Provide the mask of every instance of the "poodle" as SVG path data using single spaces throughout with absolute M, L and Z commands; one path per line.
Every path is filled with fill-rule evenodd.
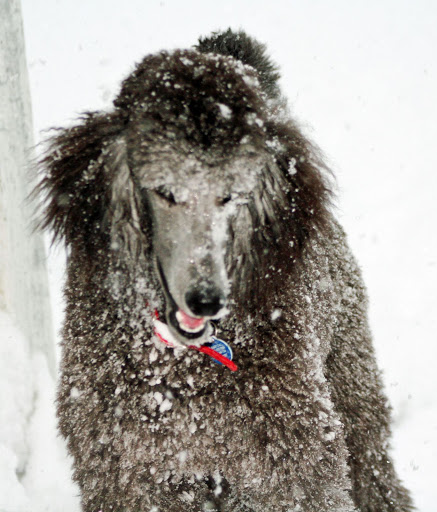
M 65 328 L 57 406 L 60 429 L 74 461 L 74 478 L 80 486 L 83 512 L 199 512 L 209 510 L 225 512 L 411 512 L 410 496 L 398 480 L 389 454 L 390 414 L 374 354 L 367 319 L 367 298 L 361 275 L 331 206 L 330 174 L 316 147 L 309 142 L 290 115 L 278 85 L 279 73 L 261 44 L 242 32 L 223 31 L 201 39 L 194 48 L 148 55 L 125 80 L 110 112 L 85 113 L 76 126 L 56 131 L 40 163 L 44 173 L 36 190 L 44 199 L 43 226 L 68 245 Z

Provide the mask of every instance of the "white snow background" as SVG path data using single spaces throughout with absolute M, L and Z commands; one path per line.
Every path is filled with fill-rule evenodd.
M 81 111 L 109 108 L 121 81 L 144 55 L 165 48 L 188 47 L 195 43 L 198 37 L 220 28 L 241 28 L 267 44 L 271 56 L 281 66 L 282 86 L 294 115 L 303 123 L 306 132 L 323 150 L 338 179 L 338 214 L 349 235 L 350 242 L 363 269 L 370 296 L 370 315 L 380 367 L 384 370 L 386 389 L 394 409 L 394 453 L 397 469 L 412 493 L 419 512 L 435 512 L 437 505 L 437 408 L 436 404 L 437 258 L 436 226 L 437 162 L 437 5 L 436 0 L 329 0 L 224 0 L 218 1 L 200 0 L 94 0 L 79 2 L 72 0 L 22 0 L 36 140 L 41 140 L 43 128 L 70 124 Z M 17 492 L 16 509 L 3 512 L 79 512 L 78 492 L 69 482 L 68 467 L 54 429 L 53 383 L 41 367 L 36 377 L 41 391 L 30 428 L 31 462 L 23 482 L 27 496 L 18 498 L 19 492 L 0 479 L 0 496 Z M 56 332 L 60 329 L 62 314 L 63 252 L 50 250 L 49 263 Z

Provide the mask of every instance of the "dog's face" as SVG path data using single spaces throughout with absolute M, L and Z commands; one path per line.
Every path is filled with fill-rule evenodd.
M 183 344 L 203 343 L 210 332 L 209 320 L 220 318 L 226 314 L 230 289 L 229 262 L 231 241 L 230 232 L 231 225 L 235 228 L 238 217 L 244 216 L 244 211 L 252 200 L 261 172 L 267 161 L 267 156 L 250 145 L 242 145 L 233 156 L 217 158 L 190 150 L 182 144 L 173 144 L 156 145 L 143 156 L 133 148 L 129 160 L 133 168 L 134 179 L 142 197 L 142 204 L 152 228 L 152 252 L 157 271 L 166 300 L 166 319 L 173 336 Z M 239 240 L 248 234 L 238 233 Z
M 133 264 L 137 270 L 138 257 L 146 255 L 143 268 L 153 272 L 149 265 L 150 250 L 166 301 L 166 318 L 173 335 L 183 344 L 201 344 L 206 340 L 211 319 L 222 317 L 232 305 L 239 319 L 248 311 L 251 316 L 266 312 L 283 284 L 283 276 L 315 228 L 323 230 L 326 214 L 327 188 L 319 170 L 317 156 L 295 126 L 283 122 L 275 111 L 283 104 L 269 100 L 259 86 L 256 71 L 233 58 L 201 53 L 190 50 L 147 56 L 124 83 L 113 112 L 87 114 L 78 126 L 60 131 L 50 142 L 48 154 L 40 161 L 45 174 L 36 191 L 45 194 L 47 202 L 42 226 L 54 229 L 55 237 L 64 239 L 86 263 L 87 270 L 92 271 L 97 253 L 126 270 Z

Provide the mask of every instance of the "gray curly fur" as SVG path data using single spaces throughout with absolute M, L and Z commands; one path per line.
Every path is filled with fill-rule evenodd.
M 280 75 L 277 67 L 266 54 L 266 47 L 262 44 L 252 38 L 242 31 L 236 33 L 229 29 L 227 31 L 214 33 L 211 37 L 200 38 L 196 48 L 203 53 L 213 53 L 232 57 L 256 69 L 258 74 L 261 85 L 265 92 L 271 97 L 278 97 L 280 93 L 278 82 Z
M 46 173 L 37 190 L 47 198 L 43 225 L 54 229 L 56 237 L 63 238 L 70 247 L 61 374 L 57 401 L 60 430 L 74 459 L 74 479 L 80 484 L 83 512 L 169 512 L 215 510 L 225 512 L 406 512 L 412 510 L 411 500 L 397 478 L 388 451 L 389 413 L 373 351 L 367 320 L 367 300 L 360 272 L 347 246 L 344 234 L 329 211 L 329 190 L 326 169 L 316 151 L 291 120 L 278 117 L 280 108 L 276 67 L 265 57 L 264 47 L 242 33 L 225 32 L 200 41 L 198 49 L 147 56 L 124 83 L 112 113 L 88 113 L 79 125 L 56 133 L 41 164 Z M 163 311 L 165 299 L 155 268 L 150 214 L 135 180 L 136 169 L 146 167 L 152 149 L 164 143 L 175 152 L 186 150 L 220 167 L 244 140 L 269 156 L 277 171 L 262 173 L 249 204 L 242 206 L 238 218 L 229 222 L 227 260 L 232 283 L 230 313 L 218 323 L 219 336 L 231 343 L 239 370 L 235 373 L 194 351 L 174 351 L 159 343 L 153 334 L 152 308 Z M 216 103 L 232 106 L 233 117 L 220 116 Z

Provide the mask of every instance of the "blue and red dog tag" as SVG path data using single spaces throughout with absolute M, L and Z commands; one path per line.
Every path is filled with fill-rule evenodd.
M 210 348 L 219 354 L 225 357 L 232 362 L 233 354 L 231 347 L 224 341 L 211 335 L 211 342 L 205 343 L 204 347 L 205 346 Z M 218 364 L 222 365 L 223 363 L 212 356 L 212 359 Z

